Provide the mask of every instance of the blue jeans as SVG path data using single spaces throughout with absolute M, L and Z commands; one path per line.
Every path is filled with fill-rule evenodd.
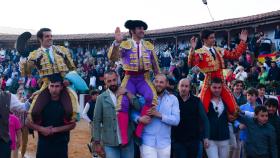
M 134 156 L 134 142 L 135 141 L 131 140 L 130 141 L 127 145 L 123 147 L 119 146 L 104 146 L 104 147 L 106 158 L 133 158 Z

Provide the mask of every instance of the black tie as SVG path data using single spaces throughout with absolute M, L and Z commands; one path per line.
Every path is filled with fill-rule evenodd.
M 216 57 L 215 59 L 215 54 L 212 49 L 211 47 L 209 50 L 211 54 L 215 61 Z

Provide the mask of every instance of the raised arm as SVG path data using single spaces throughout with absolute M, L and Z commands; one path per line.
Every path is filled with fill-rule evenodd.
M 242 30 L 242 32 L 240 34 L 240 42 L 237 47 L 237 48 L 232 51 L 227 50 L 223 50 L 223 57 L 226 59 L 237 59 L 246 51 L 247 47 L 246 41 L 247 41 L 248 34 L 247 30 Z
M 196 60 L 195 53 L 196 44 L 198 39 L 197 38 L 193 36 L 190 41 L 191 47 L 189 51 L 188 58 L 188 66 L 191 67 L 192 67 L 198 64 L 198 61 Z
M 120 58 L 120 48 L 119 48 L 121 43 L 123 40 L 123 35 L 122 35 L 119 27 L 117 27 L 115 31 L 115 40 L 112 45 L 109 49 L 108 56 L 109 60 L 116 61 Z

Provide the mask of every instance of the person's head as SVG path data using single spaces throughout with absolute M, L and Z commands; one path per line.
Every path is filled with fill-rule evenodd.
M 268 122 L 268 112 L 266 107 L 264 106 L 257 106 L 254 111 L 255 113 L 255 117 L 258 123 L 262 125 Z
M 265 94 L 266 88 L 264 84 L 258 84 L 257 87 L 260 98 L 261 96 L 262 98 Z
M 157 92 L 157 94 L 161 94 L 165 91 L 163 90 L 166 90 L 168 82 L 167 76 L 163 74 L 159 74 L 155 76 L 154 82 L 155 88 Z
M 51 29 L 47 28 L 41 28 L 37 33 L 37 38 L 39 41 L 42 47 L 47 48 L 49 48 L 53 43 L 52 34 Z
M 235 80 L 233 83 L 233 92 L 237 94 L 238 94 L 242 93 L 244 86 L 244 82 L 240 80 Z
M 269 114 L 273 115 L 277 113 L 278 105 L 278 101 L 277 100 L 273 98 L 270 98 L 266 100 L 264 104 L 267 108 Z
M 90 90 L 90 95 L 92 100 L 95 101 L 96 101 L 97 96 L 99 95 L 99 91 L 97 90 L 92 90 L 91 92 Z
M 255 104 L 258 96 L 258 90 L 254 88 L 249 88 L 247 91 L 247 101 L 251 104 Z
M 266 71 L 266 68 L 264 66 L 260 67 L 262 69 L 260 69 L 262 73 Z
M 244 67 L 242 66 L 240 66 L 239 69 L 240 72 L 243 72 L 244 71 Z
M 264 32 L 260 31 L 259 34 L 260 37 L 263 37 L 264 36 Z
M 125 26 L 128 30 L 129 28 L 129 33 L 133 39 L 137 39 L 138 40 L 143 39 L 145 34 L 145 30 L 147 30 L 148 26 L 144 21 L 138 20 L 129 20 L 125 22 Z
M 24 94 L 24 89 L 25 88 L 21 87 L 17 89 L 17 96 L 20 98 L 22 98 Z
M 203 30 L 201 33 L 201 38 L 204 44 L 205 45 L 209 47 L 214 46 L 216 41 L 215 38 L 215 32 L 210 30 Z
M 220 97 L 222 89 L 222 86 L 223 82 L 221 78 L 218 78 L 216 77 L 211 80 L 210 90 L 213 97 Z
M 62 91 L 64 86 L 63 85 L 63 79 L 60 74 L 54 74 L 48 77 L 49 80 L 48 89 L 51 95 L 52 99 L 59 99 L 61 92 Z
M 275 61 L 272 61 L 271 64 L 272 69 L 273 68 L 277 67 L 277 65 Z
M 189 95 L 190 90 L 191 86 L 191 80 L 188 78 L 184 78 L 180 80 L 178 86 L 178 88 L 180 96 L 185 96 Z
M 106 87 L 110 89 L 112 92 L 116 92 L 118 88 L 117 82 L 118 80 L 118 76 L 116 72 L 111 70 L 107 71 L 104 73 L 104 80 Z

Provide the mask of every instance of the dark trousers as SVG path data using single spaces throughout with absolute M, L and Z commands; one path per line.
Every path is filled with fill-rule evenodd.
M 268 156 L 247 156 L 247 158 L 271 158 Z
M 197 158 L 198 154 L 199 146 L 199 140 L 195 141 L 193 141 L 181 143 L 182 142 L 176 142 L 172 143 L 172 147 L 173 153 L 176 158 Z
M 68 142 L 65 141 L 61 142 L 57 142 L 49 141 L 45 139 L 39 139 L 38 142 L 36 157 L 37 158 L 68 158 Z
M 0 158 L 10 158 L 11 156 L 11 152 L 10 143 L 6 143 L 3 139 L 0 138 Z

